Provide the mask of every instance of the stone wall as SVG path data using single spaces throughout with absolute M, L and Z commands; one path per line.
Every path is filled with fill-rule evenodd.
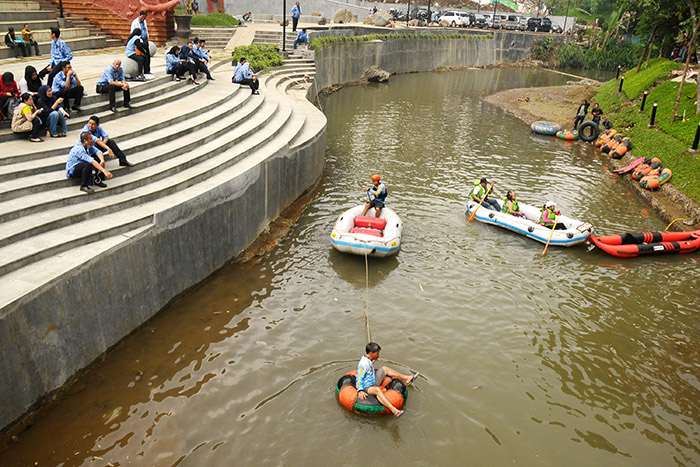
M 145 230 L 2 310 L 0 317 L 0 407 L 0 428 L 8 426 L 62 387 L 75 375 L 165 307 L 169 302 L 219 269 L 251 244 L 268 224 L 277 218 L 282 211 L 318 181 L 324 164 L 325 129 L 306 145 L 291 151 L 287 145 L 274 155 L 250 154 L 244 162 L 240 174 L 200 196 L 187 200 L 156 215 L 151 225 Z

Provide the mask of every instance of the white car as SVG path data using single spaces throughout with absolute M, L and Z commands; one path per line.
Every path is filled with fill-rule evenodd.
M 445 24 L 452 27 L 463 26 L 468 26 L 469 22 L 469 18 L 467 14 L 465 17 L 462 13 L 453 11 L 449 11 L 441 16 L 439 20 L 441 24 Z

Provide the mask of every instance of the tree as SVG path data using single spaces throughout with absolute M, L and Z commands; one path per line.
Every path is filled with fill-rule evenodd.
M 697 52 L 697 45 L 696 41 L 698 37 L 698 33 L 700 29 L 700 19 L 698 16 L 698 0 L 685 0 L 685 2 L 688 7 L 690 14 L 690 21 L 692 24 L 692 36 L 689 43 L 689 47 L 695 45 Z M 686 60 L 684 70 L 671 119 L 671 123 L 674 123 L 682 95 L 682 93 L 686 78 L 689 68 L 691 55 L 689 50 Z M 700 113 L 700 99 L 696 104 L 696 114 Z M 700 80 L 698 80 L 698 91 L 700 91 Z

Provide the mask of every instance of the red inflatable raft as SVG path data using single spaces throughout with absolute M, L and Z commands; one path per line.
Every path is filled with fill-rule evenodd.
M 644 255 L 675 253 L 688 253 L 696 251 L 700 246 L 700 230 L 689 232 L 656 232 L 628 233 L 620 235 L 610 235 L 597 237 L 589 234 L 589 241 L 608 254 L 623 258 L 634 257 Z
M 356 382 L 356 371 L 352 371 L 343 375 L 338 381 L 336 387 L 336 394 L 341 404 L 348 409 L 359 414 L 373 416 L 379 416 L 392 413 L 387 408 L 382 405 L 374 395 L 368 395 L 366 399 L 361 400 L 357 397 Z M 394 407 L 401 409 L 407 397 L 408 391 L 407 386 L 404 381 L 386 376 L 380 386 L 384 391 L 385 395 Z

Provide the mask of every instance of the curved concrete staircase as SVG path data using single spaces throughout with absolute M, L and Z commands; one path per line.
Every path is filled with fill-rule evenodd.
M 197 86 L 163 77 L 132 86 L 132 102 L 136 109 L 108 112 L 106 96 L 92 94 L 84 100 L 84 110 L 71 116 L 68 138 L 48 138 L 37 144 L 17 139 L 4 127 L 0 133 L 3 149 L 0 155 L 0 368 L 7 377 L 0 382 L 1 428 L 13 423 L 43 398 L 62 387 L 70 377 L 132 331 L 180 293 L 199 282 L 251 242 L 293 200 L 318 179 L 323 165 L 325 116 L 303 97 L 309 82 L 296 82 L 314 76 L 309 63 L 291 59 L 286 66 L 261 76 L 260 96 L 230 82 L 230 72 L 215 71 L 216 80 Z M 106 181 L 108 187 L 87 195 L 79 191 L 78 181 L 65 179 L 65 163 L 69 150 L 78 140 L 80 131 L 90 114 L 100 115 L 103 128 L 116 140 L 136 167 L 120 167 L 115 159 L 106 163 L 114 178 Z

